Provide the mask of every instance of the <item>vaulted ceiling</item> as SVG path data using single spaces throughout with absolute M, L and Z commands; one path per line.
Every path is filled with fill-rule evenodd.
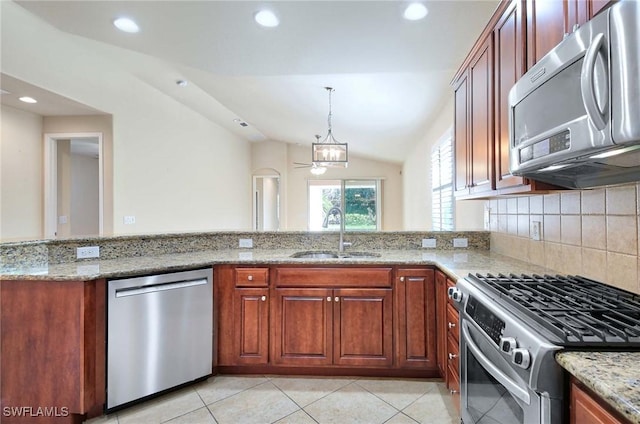
M 310 145 L 316 133 L 325 136 L 327 129 L 328 97 L 323 87 L 333 86 L 333 133 L 339 141 L 349 143 L 351 152 L 373 158 L 399 162 L 405 158 L 414 143 L 423 136 L 434 117 L 452 93 L 449 82 L 497 5 L 497 0 L 465 0 L 423 1 L 430 11 L 424 20 L 415 21 L 403 20 L 402 13 L 408 2 L 398 1 L 146 1 L 18 1 L 19 5 L 63 31 L 98 41 L 95 48 L 108 47 L 103 50 L 143 80 L 206 116 L 212 112 L 200 109 L 198 97 L 211 96 L 226 111 L 211 118 L 251 141 L 271 140 Z M 275 12 L 281 21 L 278 27 L 265 29 L 253 21 L 254 13 L 265 7 Z M 127 16 L 136 20 L 142 30 L 136 34 L 121 33 L 111 23 L 118 16 Z M 189 83 L 176 95 L 176 79 L 185 79 Z M 240 127 L 231 117 L 247 122 L 248 127 Z

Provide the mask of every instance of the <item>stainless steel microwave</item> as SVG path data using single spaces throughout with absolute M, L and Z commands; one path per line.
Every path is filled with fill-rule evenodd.
M 568 36 L 555 48 L 537 63 L 514 85 L 509 94 L 510 172 L 514 174 L 569 188 L 586 188 L 640 180 L 640 0 L 622 0 L 605 10 Z

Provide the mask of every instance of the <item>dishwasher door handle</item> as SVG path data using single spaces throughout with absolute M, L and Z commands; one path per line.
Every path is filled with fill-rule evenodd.
M 176 282 L 150 285 L 141 287 L 133 287 L 116 289 L 115 294 L 116 299 L 117 298 L 152 293 L 177 289 L 181 289 L 195 286 L 206 285 L 208 280 L 206 278 L 202 279 L 198 279 Z

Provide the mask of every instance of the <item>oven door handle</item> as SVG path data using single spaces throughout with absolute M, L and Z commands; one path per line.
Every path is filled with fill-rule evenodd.
M 530 397 L 529 393 L 506 375 L 488 360 L 473 341 L 469 332 L 467 322 L 463 321 L 462 329 L 463 333 L 463 338 L 479 363 L 497 380 L 512 394 L 528 405 L 530 404 Z

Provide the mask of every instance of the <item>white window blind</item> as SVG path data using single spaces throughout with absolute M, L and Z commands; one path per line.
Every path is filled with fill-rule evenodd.
M 454 217 L 453 177 L 452 137 L 448 135 L 432 149 L 432 227 L 434 231 L 454 230 Z

